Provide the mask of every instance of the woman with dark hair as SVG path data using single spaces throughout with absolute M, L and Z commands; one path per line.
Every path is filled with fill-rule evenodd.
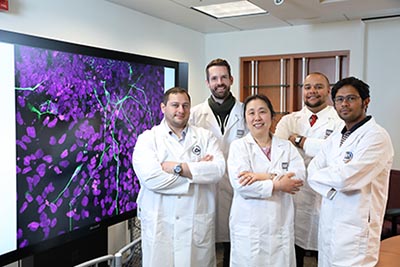
M 295 266 L 294 237 L 294 207 L 292 195 L 299 191 L 305 176 L 305 166 L 302 158 L 290 141 L 277 138 L 269 131 L 274 117 L 274 111 L 270 101 L 265 95 L 254 95 L 247 98 L 244 103 L 244 113 L 246 124 L 249 130 L 249 134 L 242 138 L 232 142 L 227 163 L 230 181 L 234 189 L 234 196 L 231 209 L 230 220 L 231 246 L 231 266 L 265 266 L 288 267 Z

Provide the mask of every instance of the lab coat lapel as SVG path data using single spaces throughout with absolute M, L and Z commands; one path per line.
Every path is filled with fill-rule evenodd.
M 206 124 L 203 128 L 205 128 L 211 130 L 215 136 L 219 138 L 222 134 L 216 118 L 207 102 L 207 104 L 205 105 L 203 105 L 202 112 L 202 116 L 206 117 L 205 118 Z
M 272 143 L 271 148 L 272 146 L 271 153 L 271 161 L 273 165 L 272 168 L 275 169 L 282 169 L 282 166 L 279 166 L 280 162 L 281 163 L 285 152 L 283 148 L 283 144 L 278 138 L 274 137 L 272 139 Z
M 225 132 L 226 132 L 230 131 L 232 127 L 233 127 L 239 122 L 240 118 L 240 113 L 244 111 L 242 109 L 236 100 L 234 107 L 231 111 L 230 116 L 228 120 L 228 122 L 225 128 Z

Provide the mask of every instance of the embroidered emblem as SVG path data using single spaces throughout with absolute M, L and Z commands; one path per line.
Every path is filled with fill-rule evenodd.
M 325 139 L 329 137 L 333 131 L 334 130 L 328 129 L 326 129 L 325 135 L 324 139 L 325 137 Z
M 196 145 L 192 148 L 192 153 L 193 153 L 198 156 L 199 155 L 201 154 L 201 150 L 200 146 Z
M 287 162 L 282 162 L 282 169 L 288 171 L 288 169 L 289 163 Z
M 240 129 L 238 129 L 236 135 L 237 138 L 239 138 L 243 137 L 244 133 L 244 130 Z
M 343 162 L 346 163 L 347 163 L 351 161 L 353 157 L 353 153 L 351 151 L 347 151 L 346 153 L 345 151 L 345 157 L 344 155 Z

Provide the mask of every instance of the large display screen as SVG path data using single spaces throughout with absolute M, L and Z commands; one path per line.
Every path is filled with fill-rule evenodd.
M 18 252 L 29 254 L 30 249 L 44 242 L 51 242 L 54 238 L 74 232 L 85 231 L 120 221 L 135 215 L 136 199 L 139 189 L 139 183 L 131 165 L 131 157 L 136 140 L 140 133 L 161 121 L 162 115 L 160 108 L 164 90 L 176 85 L 179 63 L 171 61 L 72 44 L 1 31 L 0 36 L 0 104 L 1 110 L 0 123 L 2 127 L 0 144 L 3 150 L 0 171 L 0 212 L 3 218 L 0 230 L 0 259 L 5 263 L 18 256 Z

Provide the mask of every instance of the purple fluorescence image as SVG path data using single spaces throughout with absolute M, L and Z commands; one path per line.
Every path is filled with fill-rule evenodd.
M 139 183 L 131 164 L 131 157 L 137 137 L 140 133 L 161 121 L 162 115 L 160 108 L 164 90 L 164 68 L 160 66 L 148 65 L 16 45 L 15 52 L 16 123 L 18 214 L 17 213 L 18 229 L 17 237 L 19 247 L 24 247 L 135 209 Z

